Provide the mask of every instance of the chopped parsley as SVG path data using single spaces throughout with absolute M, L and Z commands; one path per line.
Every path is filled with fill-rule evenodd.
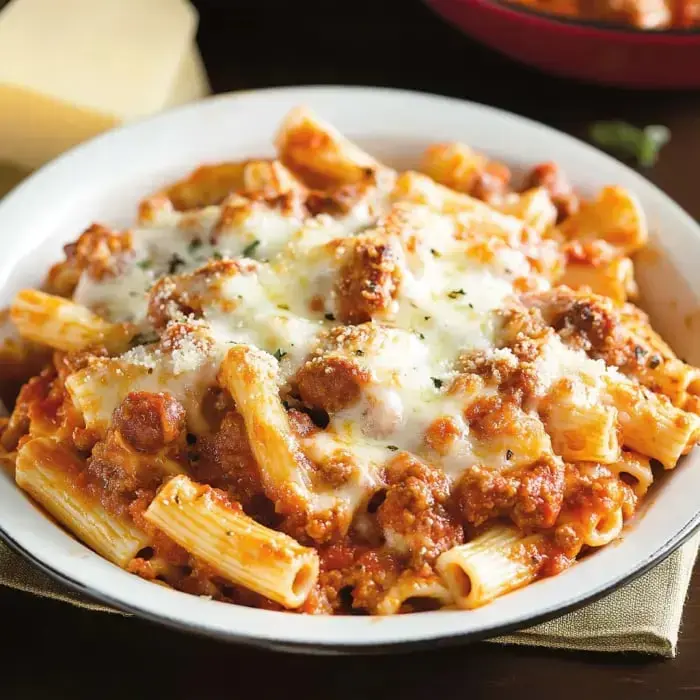
M 223 255 L 218 251 L 214 251 L 211 256 L 213 259 L 218 261 L 223 259 Z
M 634 347 L 634 353 L 635 357 L 638 362 L 642 360 L 645 355 L 647 354 L 646 350 L 642 347 L 638 345 Z
M 431 247 L 430 251 L 433 256 L 437 258 L 441 257 L 441 253 L 435 249 Z
M 436 389 L 440 389 L 443 385 L 443 380 L 440 379 L 435 377 L 431 377 L 431 379 Z
M 364 351 L 360 349 L 358 349 L 353 353 L 357 356 L 364 356 Z
M 657 355 L 655 355 L 650 358 L 648 365 L 651 369 L 655 369 L 657 367 L 661 364 L 661 358 Z
M 620 121 L 602 121 L 592 124 L 589 132 L 590 140 L 598 146 L 624 157 L 636 159 L 639 166 L 646 168 L 653 166 L 657 161 L 661 148 L 668 143 L 671 137 L 671 132 L 667 127 L 660 125 L 652 125 L 641 128 L 636 127 L 628 123 Z
M 186 264 L 186 261 L 180 256 L 176 252 L 170 258 L 168 262 L 168 273 L 173 274 L 177 273 L 178 269 Z
M 273 354 L 275 358 L 279 361 L 281 361 L 283 357 L 284 357 L 289 353 L 278 348 Z
M 152 261 L 148 258 L 137 262 L 137 265 L 140 269 L 145 270 L 149 269 L 152 265 Z
M 431 316 L 424 316 L 424 320 L 427 321 L 431 320 Z
M 197 250 L 202 246 L 202 241 L 198 238 L 194 238 L 188 245 L 188 252 L 193 253 Z
M 243 249 L 242 253 L 244 257 L 251 257 L 257 248 L 260 244 L 260 241 L 257 239 L 255 239 Z
M 277 305 L 280 310 L 289 311 L 290 309 L 290 307 L 286 304 L 279 304 Z
M 425 340 L 425 335 L 421 332 L 419 332 L 418 335 L 421 340 Z
M 513 456 L 513 454 L 514 454 L 512 450 L 508 449 L 505 456 L 506 458 L 506 460 L 510 460 Z
M 335 317 L 334 314 L 330 313 L 326 313 L 324 316 L 326 320 L 333 321 L 335 321 Z
M 395 445 L 386 445 L 387 449 L 391 451 L 398 451 L 399 449 L 399 447 Z
M 448 297 L 451 299 L 456 299 L 460 296 L 464 296 L 466 294 L 464 290 L 462 289 L 456 289 L 458 290 L 453 290 L 448 293 Z

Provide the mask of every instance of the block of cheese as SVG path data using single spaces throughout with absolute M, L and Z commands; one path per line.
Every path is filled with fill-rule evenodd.
M 180 73 L 171 92 L 163 106 L 164 108 L 171 107 L 201 98 L 211 92 L 206 72 L 196 44 L 193 44 L 188 51 L 181 67 Z M 0 158 L 0 198 L 31 173 L 31 166 L 19 163 L 17 158 L 12 161 Z M 12 151 L 10 142 L 2 146 L 2 133 L 0 133 L 0 153 Z
M 26 168 L 36 168 L 76 144 L 114 126 L 202 96 L 209 91 L 206 76 L 194 39 L 198 14 L 186 0 L 12 0 L 0 13 L 0 161 L 14 162 Z
M 211 90 L 206 70 L 196 43 L 193 43 L 186 54 L 180 67 L 178 75 L 171 90 L 160 109 L 172 107 L 202 98 L 209 94 Z

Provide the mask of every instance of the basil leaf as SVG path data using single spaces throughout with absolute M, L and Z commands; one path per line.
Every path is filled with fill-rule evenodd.
M 256 239 L 245 247 L 242 252 L 243 256 L 249 258 L 252 256 L 256 249 L 260 245 L 260 241 Z
M 589 135 L 592 142 L 604 149 L 618 154 L 625 157 L 636 159 L 640 167 L 651 167 L 657 162 L 660 150 L 670 139 L 670 131 L 667 127 L 660 125 L 651 125 L 641 129 L 625 122 L 619 121 L 602 121 L 591 125 Z

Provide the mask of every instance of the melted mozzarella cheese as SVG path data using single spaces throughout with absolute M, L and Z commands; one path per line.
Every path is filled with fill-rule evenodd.
M 387 208 L 386 195 L 360 203 L 341 219 L 322 214 L 303 223 L 296 215 L 254 202 L 240 208 L 234 217 L 225 217 L 225 206 L 210 206 L 193 213 L 161 212 L 151 226 L 132 230 L 133 250 L 120 255 L 114 262 L 119 274 L 94 279 L 86 272 L 81 276 L 73 298 L 109 321 L 141 323 L 146 317 L 149 290 L 155 281 L 167 274 L 181 274 L 193 271 L 213 258 L 243 256 L 266 262 L 278 258 L 279 278 L 295 278 L 295 294 L 284 296 L 293 300 L 307 299 L 314 295 L 329 296 L 330 283 L 323 285 L 323 270 L 332 275 L 323 246 L 334 239 L 348 236 L 376 221 L 377 216 Z M 303 260 L 307 270 L 289 269 L 290 261 Z M 314 269 L 312 249 L 316 250 L 317 263 Z M 305 284 L 306 290 L 299 297 L 299 288 Z
M 213 343 L 206 329 L 201 328 L 196 335 L 183 337 L 174 350 L 166 352 L 155 345 L 137 347 L 116 358 L 100 359 L 86 369 L 73 374 L 66 381 L 67 390 L 85 418 L 86 426 L 93 429 L 105 430 L 109 424 L 114 411 L 130 392 L 171 393 L 185 408 L 189 429 L 197 434 L 208 429 L 202 413 L 202 400 L 208 389 L 215 384 L 217 371 L 223 358 L 222 350 Z
M 272 285 L 264 287 L 258 275 L 235 275 L 227 280 L 222 290 L 223 299 L 236 302 L 233 307 L 212 305 L 205 310 L 205 319 L 211 329 L 213 336 L 218 344 L 243 343 L 254 345 L 276 356 L 281 365 L 281 376 L 284 381 L 296 370 L 308 355 L 317 336 L 324 326 L 322 321 L 308 319 L 293 313 L 283 301 L 287 297 Z
M 378 339 L 367 346 L 362 356 L 356 360 L 360 366 L 369 371 L 371 379 L 357 402 L 333 415 L 328 429 L 353 443 L 368 444 L 383 449 L 385 461 L 393 450 L 401 449 L 420 454 L 426 452 L 425 434 L 430 425 L 439 418 L 456 416 L 463 428 L 464 443 L 467 443 L 468 429 L 461 417 L 465 398 L 447 394 L 444 389 L 449 379 L 441 380 L 437 374 L 445 375 L 445 358 L 439 358 L 437 363 L 429 343 L 410 332 L 389 327 L 377 333 Z M 461 470 L 469 464 L 462 462 Z
M 364 499 L 380 485 L 379 469 L 386 460 L 386 449 L 384 445 L 360 435 L 352 434 L 339 434 L 331 427 L 325 431 L 320 431 L 302 440 L 302 447 L 306 455 L 312 460 L 318 463 L 323 463 L 339 453 L 352 455 L 355 468 L 350 478 L 345 483 L 329 492 L 318 494 L 317 506 L 319 510 L 331 507 L 339 500 L 344 503 L 349 513 L 354 513 Z
M 235 273 L 213 285 L 214 295 L 206 295 L 201 315 L 196 319 L 175 319 L 192 325 L 211 342 L 205 353 L 185 342 L 167 354 L 153 347 L 139 348 L 69 379 L 69 389 L 90 422 L 105 424 L 127 390 L 169 391 L 182 401 L 195 424 L 205 388 L 214 383 L 219 363 L 232 343 L 249 343 L 275 356 L 280 364 L 280 384 L 286 384 L 313 351 L 318 351 L 320 337 L 334 325 L 335 289 L 347 239 L 379 222 L 380 235 L 391 237 L 400 276 L 396 297 L 386 310 L 370 324 L 376 329 L 368 345 L 349 354 L 371 377 L 356 403 L 332 415 L 327 429 L 302 440 L 308 457 L 319 462 L 340 451 L 352 454 L 358 468 L 346 484 L 320 496 L 319 504 L 330 508 L 335 497 L 355 507 L 378 482 L 379 467 L 398 449 L 411 451 L 441 465 L 450 479 L 455 481 L 466 468 L 487 458 L 495 468 L 508 468 L 506 453 L 485 456 L 484 446 L 476 443 L 462 414 L 473 397 L 448 393 L 458 356 L 467 351 L 494 350 L 499 330 L 498 311 L 513 293 L 515 279 L 529 276 L 545 289 L 548 282 L 533 271 L 526 250 L 518 247 L 516 239 L 522 225 L 502 226 L 484 220 L 437 213 L 424 206 L 390 205 L 385 191 L 378 191 L 341 218 L 324 214 L 304 220 L 257 203 L 227 215 L 224 207 L 210 207 L 197 213 L 162 215 L 151 227 L 133 231 L 134 248 L 119 261 L 119 275 L 97 281 L 83 274 L 74 298 L 112 321 L 145 322 L 149 288 L 160 276 L 187 273 L 218 256 L 254 258 L 259 262 L 253 273 Z M 538 362 L 543 396 L 558 378 L 574 370 L 595 375 L 599 364 L 552 341 Z M 426 443 L 426 431 L 439 418 L 450 418 L 456 433 L 446 454 L 437 455 Z
M 483 253 L 477 255 L 472 248 L 472 243 L 460 237 L 459 226 L 454 217 L 442 216 L 420 207 L 410 213 L 411 227 L 419 229 L 417 235 L 403 238 L 404 263 L 401 287 L 393 315 L 398 326 L 413 330 L 428 339 L 434 361 L 451 364 L 461 350 L 491 348 L 498 329 L 493 312 L 502 306 L 505 299 L 513 293 L 513 279 L 530 273 L 530 266 L 522 252 L 501 245 L 489 251 L 485 261 Z
M 295 214 L 285 214 L 279 211 L 260 204 L 253 207 L 244 219 L 234 225 L 225 225 L 220 227 L 217 233 L 217 243 L 232 256 L 239 255 L 248 248 L 257 260 L 268 260 L 277 255 L 288 242 L 292 236 L 302 225 L 302 221 Z

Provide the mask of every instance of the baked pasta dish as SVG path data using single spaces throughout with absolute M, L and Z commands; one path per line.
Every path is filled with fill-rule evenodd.
M 615 539 L 640 505 L 658 470 L 672 470 L 700 437 L 700 373 L 675 356 L 636 305 L 632 256 L 647 240 L 645 217 L 632 193 L 611 184 L 590 200 L 577 195 L 555 164 L 542 162 L 516 181 L 506 166 L 461 143 L 439 143 L 426 149 L 420 171 L 397 172 L 367 154 L 303 107 L 286 116 L 276 139 L 277 158 L 208 164 L 141 201 L 136 226 L 121 232 L 96 222 L 65 248 L 65 259 L 50 268 L 43 288 L 19 291 L 7 312 L 1 362 L 8 417 L 1 426 L 2 457 L 20 487 L 71 533 L 115 565 L 160 585 L 234 604 L 315 614 L 394 614 L 444 607 L 471 609 L 572 565 L 578 557 Z
M 533 10 L 582 20 L 624 25 L 643 30 L 654 30 L 700 28 L 700 0 L 507 0 Z

